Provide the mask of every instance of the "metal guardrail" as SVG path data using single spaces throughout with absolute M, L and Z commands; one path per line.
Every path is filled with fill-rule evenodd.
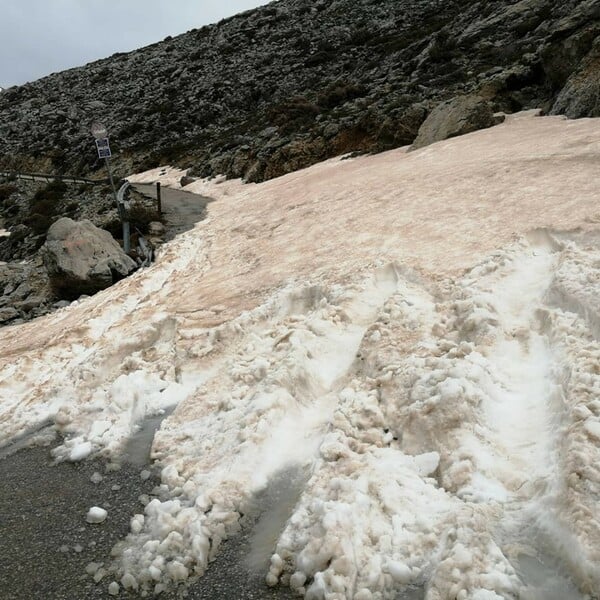
M 129 208 L 129 201 L 125 199 L 125 196 L 128 192 L 131 185 L 127 180 L 120 188 L 117 193 L 117 200 L 118 204 L 124 204 L 125 208 Z
M 0 171 L 0 177 L 24 180 L 29 181 L 43 181 L 50 182 L 55 180 L 59 180 L 65 183 L 92 185 L 105 185 L 109 183 L 109 179 L 103 179 L 99 180 L 59 175 L 36 173 L 23 173 L 8 171 Z

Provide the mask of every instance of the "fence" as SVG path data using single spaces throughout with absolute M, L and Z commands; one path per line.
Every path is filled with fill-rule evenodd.
M 102 179 L 98 180 L 92 179 L 74 177 L 62 175 L 56 175 L 36 173 L 21 173 L 6 171 L 0 171 L 0 177 L 11 179 L 18 179 L 28 181 L 45 181 L 49 183 L 54 180 L 59 180 L 65 183 L 93 185 L 105 185 L 109 183 L 109 179 Z

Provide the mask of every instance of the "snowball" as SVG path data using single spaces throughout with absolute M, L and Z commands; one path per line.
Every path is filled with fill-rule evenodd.
M 125 589 L 129 589 L 138 590 L 138 583 L 135 577 L 130 573 L 125 573 L 121 579 L 121 583 Z
M 105 521 L 107 517 L 107 512 L 104 508 L 94 506 L 90 508 L 86 516 L 86 520 L 88 523 L 97 524 L 101 523 Z
M 86 567 L 86 573 L 90 575 L 93 575 L 102 567 L 103 563 L 90 562 Z
M 92 450 L 92 444 L 89 442 L 82 442 L 84 443 L 77 444 L 72 448 L 68 458 L 69 461 L 74 462 L 80 461 L 86 458 L 91 454 Z
M 137 514 L 132 517 L 130 525 L 132 533 L 136 534 L 140 533 L 143 528 L 144 523 L 145 519 L 144 515 L 140 514 Z
M 428 453 L 422 454 L 414 457 L 415 464 L 421 476 L 427 477 L 436 471 L 439 465 L 440 459 L 439 453 L 435 452 Z
M 99 568 L 97 572 L 94 574 L 93 579 L 95 583 L 99 583 L 102 579 L 104 577 L 107 575 L 107 571 L 102 567 L 100 568 Z
M 173 581 L 183 581 L 188 578 L 189 572 L 187 568 L 180 562 L 175 560 L 169 563 L 167 567 L 168 572 Z
M 296 571 L 290 578 L 290 587 L 297 590 L 303 586 L 307 578 L 305 574 L 300 571 Z
M 406 564 L 396 561 L 388 560 L 387 565 L 387 570 L 394 580 L 400 583 L 404 584 L 408 584 L 412 579 L 412 570 Z
M 475 600 L 501 600 L 504 598 L 492 591 L 484 589 L 480 589 L 473 592 L 472 599 Z
M 102 475 L 99 473 L 98 472 L 94 472 L 90 479 L 92 483 L 97 484 L 99 484 L 103 479 Z
M 457 543 L 454 549 L 453 557 L 454 561 L 459 568 L 464 569 L 472 565 L 473 559 L 472 554 L 467 550 L 463 544 Z
M 119 593 L 119 584 L 115 581 L 114 581 L 110 583 L 108 587 L 108 591 L 109 595 L 114 596 L 118 595 Z

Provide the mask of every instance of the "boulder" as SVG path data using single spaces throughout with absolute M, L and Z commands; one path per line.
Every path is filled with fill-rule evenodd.
M 494 111 L 491 104 L 482 97 L 475 95 L 459 96 L 439 104 L 434 108 L 419 128 L 418 134 L 410 150 L 417 149 L 438 141 L 461 135 L 492 126 L 500 122 L 494 115 Z
M 197 178 L 185 175 L 180 178 L 180 183 L 181 187 L 184 187 L 193 183 L 198 180 L 197 179 Z
M 47 239 L 40 251 L 54 292 L 58 297 L 71 300 L 83 294 L 92 294 L 106 288 L 131 273 L 136 267 L 135 262 L 125 254 L 118 244 L 108 232 L 98 228 L 89 221 L 85 220 L 77 222 L 69 218 L 61 218 L 48 229 Z
M 570 76 L 552 107 L 551 114 L 563 114 L 570 118 L 593 117 L 600 117 L 600 39 L 598 39 L 590 52 L 582 62 L 578 70 Z

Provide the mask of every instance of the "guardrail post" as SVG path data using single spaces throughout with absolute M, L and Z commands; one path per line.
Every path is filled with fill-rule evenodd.
M 156 185 L 156 189 L 157 205 L 158 214 L 161 215 L 162 213 L 161 192 L 161 183 L 157 181 Z
M 125 200 L 125 195 L 130 186 L 129 182 L 125 182 L 120 188 L 116 196 L 118 210 L 120 218 L 122 222 L 123 236 L 123 248 L 125 253 L 129 253 L 131 248 L 130 245 L 130 225 L 128 219 L 128 204 Z
M 123 241 L 124 251 L 127 255 L 130 251 L 130 225 L 126 215 L 123 221 Z

